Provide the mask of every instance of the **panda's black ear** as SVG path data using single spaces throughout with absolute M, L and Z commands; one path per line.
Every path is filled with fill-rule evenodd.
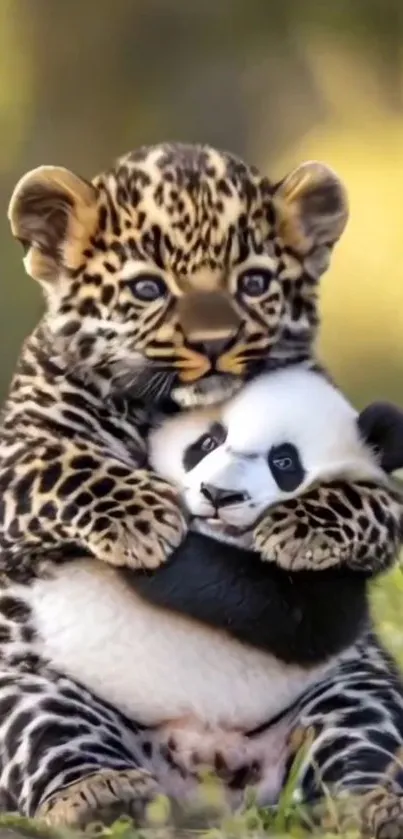
M 357 421 L 361 435 L 366 442 L 378 452 L 382 468 L 388 473 L 403 468 L 403 411 L 392 404 L 380 402 L 375 402 L 366 407 L 359 416 Z

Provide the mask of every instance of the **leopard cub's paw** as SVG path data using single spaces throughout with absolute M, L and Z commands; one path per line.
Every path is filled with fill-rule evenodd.
M 175 489 L 162 480 L 152 479 L 148 477 L 140 480 L 134 490 L 134 497 L 126 508 L 120 508 L 118 516 L 112 514 L 106 522 L 107 526 L 99 532 L 96 527 L 91 537 L 91 549 L 97 558 L 117 566 L 124 566 L 136 569 L 143 568 L 154 569 L 164 563 L 186 535 L 187 527 L 185 516 L 180 503 L 180 498 Z
M 296 520 L 292 521 L 274 522 L 269 517 L 265 517 L 254 530 L 254 550 L 258 552 L 265 561 L 273 562 L 286 570 L 322 570 L 329 567 L 341 564 L 343 560 L 341 547 L 335 539 L 314 527 L 307 532 L 307 527 Z
M 361 836 L 367 839 L 403 839 L 403 797 L 396 794 L 383 787 L 380 787 L 373 790 L 363 798 L 360 811 L 361 821 Z

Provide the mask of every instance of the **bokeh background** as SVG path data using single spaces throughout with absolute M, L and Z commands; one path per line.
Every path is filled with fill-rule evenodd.
M 305 159 L 319 158 L 336 168 L 349 189 L 352 219 L 333 257 L 332 266 L 323 281 L 321 297 L 323 324 L 319 351 L 340 385 L 359 407 L 377 397 L 403 404 L 403 0 L 0 0 L 0 250 L 2 262 L 0 320 L 0 400 L 4 397 L 21 342 L 41 315 L 42 301 L 39 288 L 24 274 L 19 246 L 11 240 L 6 217 L 7 204 L 15 182 L 26 170 L 41 164 L 61 164 L 91 178 L 116 156 L 141 144 L 173 139 L 211 143 L 238 153 L 277 178 Z M 399 569 L 373 589 L 373 605 L 384 637 L 403 665 L 403 575 Z
M 6 218 L 7 202 L 16 179 L 28 169 L 42 163 L 66 165 L 90 178 L 119 154 L 144 143 L 168 139 L 207 142 L 233 150 L 278 178 L 304 159 L 319 158 L 331 164 L 345 180 L 351 197 L 351 220 L 322 285 L 323 326 L 320 351 L 340 384 L 359 406 L 376 397 L 403 401 L 403 0 L 178 0 L 0 0 L 0 243 L 2 266 L 0 321 L 0 399 L 4 395 L 21 341 L 39 317 L 42 305 L 39 288 L 24 274 L 18 246 L 11 239 Z
M 16 179 L 29 168 L 44 163 L 65 164 L 89 178 L 118 155 L 140 144 L 167 139 L 208 142 L 235 151 L 277 177 L 304 159 L 320 158 L 332 165 L 346 181 L 351 199 L 351 221 L 335 255 L 322 289 L 323 326 L 320 350 L 340 384 L 359 405 L 377 397 L 403 401 L 403 0 L 337 0 L 336 4 L 302 0 L 112 0 L 0 0 L 0 161 L 2 282 L 0 316 L 0 396 L 4 395 L 20 342 L 38 318 L 42 304 L 39 288 L 23 274 L 19 250 L 9 234 L 6 216 L 7 201 Z
M 333 257 L 332 267 L 323 280 L 321 299 L 323 322 L 319 351 L 341 386 L 359 407 L 377 397 L 403 404 L 403 0 L 119 0 L 0 0 L 0 248 L 2 264 L 0 319 L 0 400 L 4 397 L 22 339 L 34 325 L 43 310 L 40 289 L 23 271 L 20 248 L 11 238 L 6 217 L 7 204 L 15 182 L 26 170 L 41 164 L 61 164 L 91 178 L 116 156 L 141 144 L 173 139 L 207 142 L 239 153 L 277 179 L 305 159 L 321 159 L 337 169 L 349 189 L 352 219 Z M 373 588 L 373 605 L 383 636 L 403 665 L 403 575 L 399 569 Z
M 19 247 L 11 239 L 6 218 L 7 202 L 16 180 L 28 169 L 41 164 L 62 164 L 90 178 L 121 153 L 142 144 L 168 139 L 208 142 L 233 151 L 256 163 L 275 179 L 305 159 L 322 159 L 334 167 L 346 182 L 351 200 L 351 220 L 324 279 L 321 293 L 323 324 L 319 351 L 341 386 L 358 406 L 378 397 L 403 404 L 403 0 L 137 0 L 0 0 L 0 247 L 2 263 L 0 322 L 0 399 L 4 396 L 21 341 L 39 318 L 43 306 L 39 289 L 23 272 Z M 384 634 L 403 662 L 403 576 L 398 569 L 384 584 L 375 586 L 374 601 Z

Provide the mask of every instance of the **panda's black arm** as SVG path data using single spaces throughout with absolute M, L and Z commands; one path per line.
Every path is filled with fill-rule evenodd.
M 335 653 L 353 641 L 368 618 L 367 609 L 366 580 L 361 573 L 344 568 L 289 573 L 270 563 L 262 563 L 257 555 L 194 533 L 190 533 L 169 562 L 150 574 L 121 569 L 121 573 L 134 590 L 150 603 L 191 617 L 207 625 L 223 630 L 243 642 L 272 653 L 284 660 L 302 663 L 315 662 Z M 367 407 L 357 419 L 361 436 L 378 452 L 383 470 L 390 472 L 403 467 L 403 411 L 394 405 L 378 402 Z
M 331 569 L 320 572 L 287 572 L 270 563 L 262 563 L 258 555 L 212 539 L 198 533 L 190 533 L 168 563 L 151 573 L 121 569 L 121 573 L 138 594 L 154 605 L 192 617 L 202 623 L 225 631 L 242 642 L 275 654 L 282 660 L 304 664 L 322 660 L 324 656 L 335 654 L 354 640 L 367 619 L 366 579 L 361 575 L 346 569 Z

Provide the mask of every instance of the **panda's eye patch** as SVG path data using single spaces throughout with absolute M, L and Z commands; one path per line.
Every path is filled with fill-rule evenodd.
M 226 440 L 226 429 L 219 423 L 214 423 L 207 432 L 202 435 L 184 451 L 183 463 L 186 473 L 192 469 L 209 453 L 220 446 Z
M 286 442 L 282 444 L 274 447 L 270 451 L 268 457 L 268 464 L 274 478 L 279 488 L 285 492 L 292 492 L 302 483 L 304 476 L 304 470 L 301 463 L 298 450 L 293 444 Z
M 214 437 L 208 434 L 201 438 L 200 443 L 200 450 L 204 453 L 209 453 L 217 447 L 217 442 Z

